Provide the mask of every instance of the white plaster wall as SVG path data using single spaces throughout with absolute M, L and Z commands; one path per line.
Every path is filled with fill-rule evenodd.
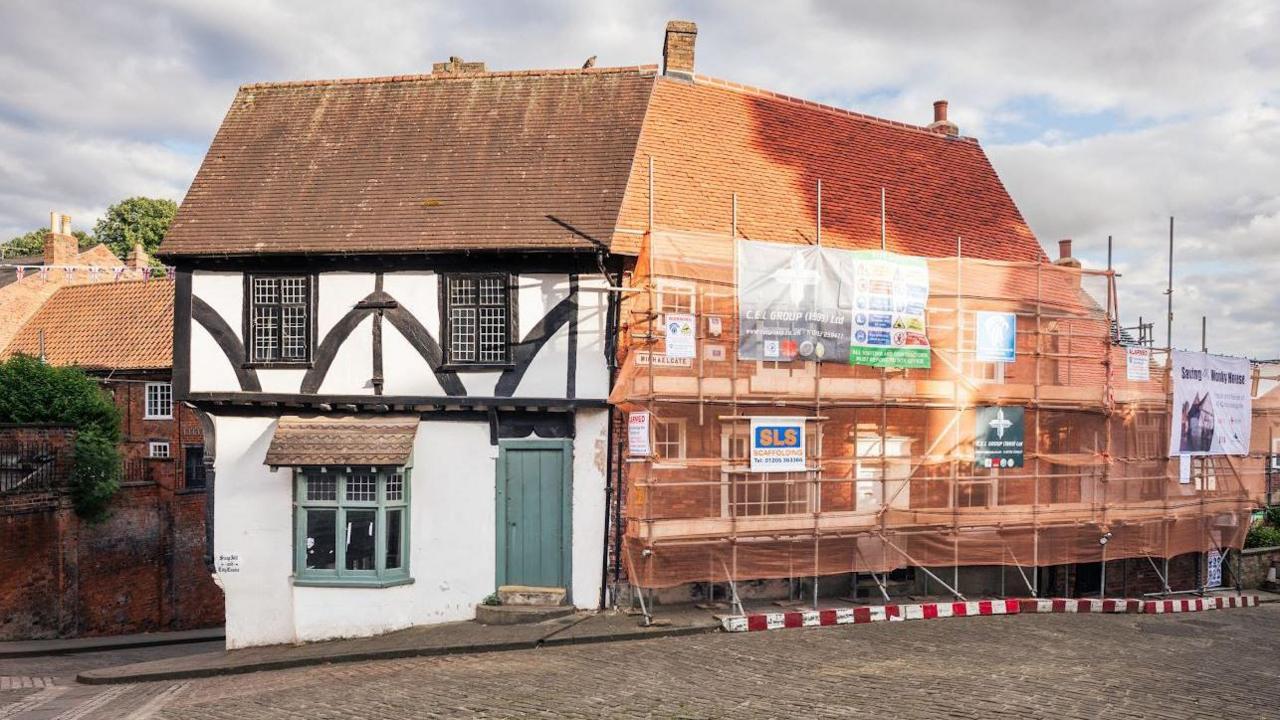
M 191 326 L 190 363 L 190 391 L 231 392 L 240 391 L 240 385 L 230 361 L 217 343 L 204 327 L 193 321 Z
M 496 385 L 501 376 L 501 371 L 481 371 L 479 372 L 462 372 L 458 375 L 466 391 L 467 395 L 475 397 L 494 397 Z
M 537 274 L 517 275 L 516 280 L 516 291 L 518 299 L 519 327 L 520 340 L 525 338 L 536 324 L 545 316 L 547 312 L 568 295 L 569 286 L 567 273 Z
M 268 369 L 260 368 L 256 370 L 263 393 L 278 393 L 297 394 L 300 390 L 302 381 L 307 371 L 306 369 Z
M 576 414 L 573 449 L 572 526 L 573 533 L 572 552 L 572 596 L 575 607 L 591 609 L 598 606 L 601 580 L 604 522 L 608 410 L 602 408 L 579 410 Z
M 474 617 L 474 606 L 495 589 L 495 486 L 497 449 L 489 444 L 489 426 L 482 422 L 428 421 L 421 423 L 414 448 L 411 476 L 409 568 L 414 583 L 392 588 L 332 588 L 296 587 L 292 585 L 293 557 L 292 470 L 271 471 L 262 464 L 274 430 L 273 418 L 216 417 L 215 550 L 240 555 L 240 572 L 219 576 L 226 594 L 228 648 L 375 635 L 415 625 L 464 620 Z M 603 535 L 607 410 L 593 409 L 578 412 L 574 445 L 572 489 L 572 596 L 577 607 L 594 608 L 598 603 Z
M 416 318 L 431 335 L 440 341 L 439 283 L 438 276 L 432 272 L 393 272 L 384 275 L 384 290 Z
M 219 272 L 197 271 L 192 273 L 192 294 L 211 306 L 232 330 L 237 338 L 243 343 L 243 274 L 234 272 Z
M 382 328 L 383 350 L 384 394 L 389 395 L 418 396 L 444 396 L 445 392 L 427 362 L 393 325 L 384 319 Z
M 415 625 L 472 619 L 475 605 L 494 590 L 495 571 L 494 452 L 488 442 L 488 424 L 471 422 L 425 422 L 420 425 L 414 449 L 414 468 L 411 472 L 410 548 L 409 569 L 415 583 L 392 588 L 293 588 L 297 640 L 307 641 L 375 635 Z
M 600 399 L 607 398 L 609 391 L 607 362 L 604 355 L 606 336 L 609 293 L 603 290 L 609 286 L 605 276 L 581 276 L 579 280 L 579 306 L 576 393 L 577 398 Z
M 240 559 L 240 572 L 218 575 L 225 593 L 227 648 L 268 644 L 289 643 L 295 641 L 291 578 L 293 565 L 291 472 L 283 469 L 272 473 L 263 461 L 274 430 L 274 418 L 215 417 L 215 552 L 221 554 L 236 553 Z
M 567 365 L 569 324 L 566 323 L 546 342 L 540 351 L 531 361 L 512 397 L 562 398 L 566 396 L 567 388 Z
M 339 320 L 351 310 L 361 300 L 374 291 L 376 276 L 372 273 L 329 272 L 319 274 L 317 292 L 317 336 L 315 340 L 317 346 Z M 366 344 L 366 348 L 372 347 Z
M 373 373 L 372 316 L 366 316 L 354 328 L 347 339 L 339 348 L 318 390 L 319 394 L 342 395 L 367 395 L 372 393 L 372 377 Z M 390 326 L 384 321 L 383 325 L 384 339 Z M 384 369 L 387 361 L 384 355 Z

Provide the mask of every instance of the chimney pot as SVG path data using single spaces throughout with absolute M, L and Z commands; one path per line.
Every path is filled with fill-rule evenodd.
M 663 74 L 669 76 L 689 80 L 693 80 L 695 47 L 697 31 L 697 25 L 691 21 L 671 20 L 666 25 L 663 49 Z
M 1052 263 L 1063 267 L 1078 268 L 1082 267 L 1082 263 L 1072 255 L 1072 239 L 1067 238 L 1058 240 L 1059 248 L 1059 258 Z
M 927 127 L 931 131 L 951 136 L 957 136 L 959 133 L 957 125 L 948 119 L 948 109 L 949 103 L 945 100 L 938 100 L 933 103 L 933 122 Z
M 43 264 L 52 266 L 73 264 L 79 253 L 78 240 L 71 233 L 71 216 L 52 211 L 50 215 L 50 230 L 45 239 L 43 250 Z

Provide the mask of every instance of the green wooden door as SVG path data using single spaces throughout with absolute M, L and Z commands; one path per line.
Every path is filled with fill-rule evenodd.
M 571 444 L 562 440 L 500 440 L 497 486 L 497 584 L 568 588 L 570 575 Z

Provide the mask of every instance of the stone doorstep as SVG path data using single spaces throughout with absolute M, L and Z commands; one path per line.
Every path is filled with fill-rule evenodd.
M 563 588 L 511 585 L 498 587 L 497 594 L 502 606 L 556 606 L 563 605 L 568 592 Z
M 575 608 L 568 605 L 536 605 L 522 604 L 500 605 L 482 605 L 476 605 L 476 612 L 475 621 L 484 625 L 506 625 L 543 622 L 547 620 L 564 617 L 575 613 Z

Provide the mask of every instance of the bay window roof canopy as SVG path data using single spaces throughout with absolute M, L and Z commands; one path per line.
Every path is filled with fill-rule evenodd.
M 419 423 L 418 415 L 366 415 L 322 416 L 283 416 L 279 420 L 266 455 L 265 464 L 271 466 L 335 466 L 340 465 L 405 466 L 409 463 Z

